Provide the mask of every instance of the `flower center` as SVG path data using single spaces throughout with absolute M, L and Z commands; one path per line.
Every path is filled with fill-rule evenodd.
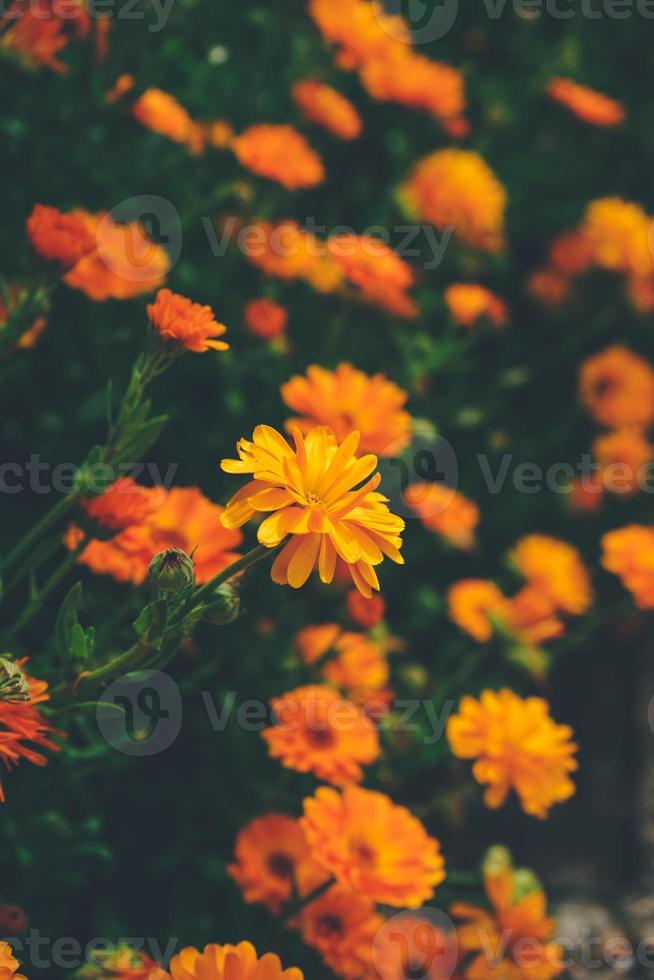
M 305 498 L 308 504 L 318 506 L 324 506 L 324 502 L 322 498 L 312 491 L 309 491 L 305 493 Z
M 361 840 L 353 840 L 351 847 L 352 851 L 357 861 L 362 864 L 369 867 L 375 864 L 376 858 L 375 850 L 366 842 Z
M 333 915 L 324 915 L 316 922 L 316 931 L 320 937 L 328 940 L 334 938 L 343 934 L 343 924 L 337 916 Z
M 327 728 L 307 727 L 307 737 L 310 742 L 317 747 L 322 748 L 326 748 L 330 747 L 334 744 L 335 740 L 333 732 Z
M 274 877 L 285 880 L 289 880 L 293 878 L 294 864 L 290 857 L 280 852 L 270 854 L 268 861 L 268 867 Z

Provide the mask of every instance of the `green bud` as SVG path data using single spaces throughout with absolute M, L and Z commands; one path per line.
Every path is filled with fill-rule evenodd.
M 529 869 L 523 868 L 515 870 L 513 896 L 514 902 L 518 902 L 530 894 L 543 891 L 543 887 L 541 882 L 534 872 Z
M 241 611 L 240 597 L 232 585 L 225 583 L 215 590 L 213 599 L 202 610 L 202 619 L 216 625 L 226 625 L 237 619 Z
M 484 875 L 498 875 L 511 870 L 513 862 L 510 851 L 505 847 L 500 845 L 496 845 L 489 848 L 486 853 L 482 865 L 482 871 Z
M 187 587 L 195 584 L 195 574 L 193 560 L 186 552 L 177 548 L 170 548 L 154 556 L 149 566 L 149 577 L 158 593 L 166 595 L 176 593 Z
M 27 679 L 18 665 L 14 662 L 0 657 L 0 702 L 15 703 L 30 702 L 30 689 Z

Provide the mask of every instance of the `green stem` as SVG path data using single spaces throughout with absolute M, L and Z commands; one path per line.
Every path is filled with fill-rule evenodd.
M 14 636 L 24 628 L 41 607 L 44 601 L 58 585 L 67 574 L 91 539 L 91 535 L 85 535 L 76 548 L 68 554 L 66 558 L 50 576 L 34 598 L 25 608 L 10 631 L 10 635 Z
M 7 556 L 2 564 L 3 575 L 15 568 L 34 547 L 39 539 L 52 527 L 56 524 L 72 509 L 83 494 L 83 490 L 79 489 L 61 499 L 21 540 Z
M 260 545 L 258 545 L 241 558 L 235 562 L 197 590 L 192 597 L 193 606 L 197 605 L 197 600 L 212 592 L 234 576 L 250 568 L 266 557 L 272 554 L 277 549 L 273 549 Z
M 291 904 L 289 908 L 284 915 L 283 922 L 287 923 L 291 920 L 304 908 L 327 892 L 335 883 L 335 879 L 330 876 L 327 880 L 303 897 L 299 898 Z
M 72 683 L 68 682 L 62 683 L 52 690 L 50 702 L 54 707 L 70 699 L 75 699 L 79 695 L 119 674 L 128 672 L 139 666 L 145 658 L 156 652 L 155 648 L 148 642 L 144 640 L 140 640 L 126 651 L 95 670 L 85 674 Z

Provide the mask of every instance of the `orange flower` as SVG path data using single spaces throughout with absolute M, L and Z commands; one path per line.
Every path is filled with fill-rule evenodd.
M 309 366 L 305 376 L 295 376 L 281 386 L 281 394 L 285 404 L 300 414 L 286 422 L 286 427 L 290 432 L 295 427 L 305 434 L 318 423 L 330 426 L 339 442 L 344 440 L 354 427 L 361 433 L 360 447 L 363 452 L 373 452 L 382 456 L 397 455 L 410 443 L 412 429 L 412 418 L 404 409 L 408 394 L 381 374 L 370 376 L 343 362 L 332 372 L 315 365 Z
M 583 479 L 578 479 L 571 481 L 569 503 L 573 510 L 588 513 L 592 513 L 597 512 L 600 508 L 602 503 L 603 487 L 596 474 L 591 474 L 589 478 Z
M 223 351 L 230 347 L 225 341 L 215 339 L 225 334 L 227 327 L 216 321 L 212 309 L 208 306 L 203 306 L 165 288 L 158 291 L 154 303 L 147 304 L 147 313 L 152 326 L 166 342 L 192 352 L 204 352 L 210 349 Z
M 0 942 L 0 980 L 27 980 L 24 976 L 15 972 L 19 969 L 20 964 L 13 954 L 13 949 L 7 942 Z
M 333 886 L 323 895 L 306 905 L 301 913 L 300 928 L 304 942 L 320 953 L 326 966 L 339 976 L 356 980 L 369 975 L 372 968 L 372 949 L 375 938 L 384 921 L 368 898 Z
M 337 58 L 340 67 L 350 69 L 374 59 L 387 61 L 405 57 L 409 50 L 410 36 L 402 17 L 388 15 L 378 0 L 309 0 L 309 12 L 324 39 L 340 48 Z
M 225 120 L 218 119 L 202 124 L 203 138 L 207 145 L 216 149 L 225 149 L 229 146 L 235 134 L 232 126 Z
M 244 251 L 249 260 L 266 274 L 285 280 L 302 279 L 309 283 L 316 291 L 323 293 L 333 292 L 342 282 L 343 274 L 339 266 L 328 253 L 326 245 L 295 222 L 285 221 L 274 225 L 262 222 L 255 226 L 243 244 Z
M 383 649 L 379 645 L 364 635 L 352 632 L 344 632 L 335 642 L 336 656 L 323 666 L 323 676 L 327 682 L 347 692 L 349 698 L 355 703 L 364 707 L 369 700 L 385 696 L 390 674 L 387 659 Z
M 67 274 L 65 280 L 68 286 L 82 290 L 91 300 L 102 301 L 109 299 L 130 299 L 143 293 L 151 292 L 162 284 L 170 267 L 170 261 L 164 249 L 150 240 L 138 222 L 116 224 L 109 214 L 91 214 L 81 209 L 72 213 L 81 219 L 97 244 L 95 250 L 79 260 Z
M 424 56 L 408 52 L 399 63 L 391 68 L 386 60 L 367 61 L 360 70 L 361 82 L 375 100 L 395 102 L 411 108 L 422 109 L 441 120 L 458 120 L 462 116 L 466 106 L 463 77 L 460 71 L 446 64 L 432 61 Z
M 163 501 L 166 492 L 161 489 L 144 487 L 138 484 L 131 478 L 119 478 L 103 493 L 96 497 L 81 501 L 80 506 L 91 520 L 101 528 L 115 533 L 133 525 L 138 525 L 147 521 L 154 511 Z
M 5 935 L 17 936 L 24 932 L 27 927 L 28 921 L 26 913 L 20 906 L 14 905 L 2 905 L 0 908 L 0 932 Z
M 304 137 L 291 126 L 285 125 L 260 124 L 252 127 L 233 139 L 230 145 L 240 163 L 254 173 L 280 183 L 289 190 L 314 187 L 322 183 L 325 178 L 324 168 L 320 157 L 309 145 Z
M 119 76 L 111 88 L 105 92 L 105 101 L 112 104 L 118 101 L 134 87 L 135 83 L 134 76 L 128 73 L 125 73 Z
M 415 483 L 408 487 L 404 494 L 406 501 L 415 511 L 427 528 L 443 536 L 451 545 L 465 550 L 473 547 L 475 543 L 475 532 L 480 519 L 480 511 L 476 504 L 446 485 L 434 483 Z
M 44 0 L 43 4 L 36 8 L 27 0 L 15 0 L 0 22 L 0 51 L 15 57 L 26 69 L 33 70 L 46 67 L 60 74 L 67 73 L 67 67 L 57 56 L 69 43 L 73 37 L 86 37 L 90 30 L 90 18 L 85 6 L 78 0 Z
M 175 142 L 186 145 L 193 152 L 199 152 L 204 147 L 200 129 L 183 106 L 170 94 L 158 88 L 154 87 L 146 90 L 133 105 L 131 111 L 135 119 L 143 126 Z
M 363 301 L 387 310 L 395 315 L 409 319 L 415 318 L 418 312 L 416 304 L 405 292 L 413 285 L 415 278 L 412 268 L 386 244 L 377 238 L 365 235 L 344 234 L 331 237 L 327 243 L 328 251 L 347 279 L 360 290 L 360 297 Z
M 362 131 L 362 120 L 354 105 L 344 96 L 330 86 L 313 79 L 309 79 L 296 83 L 292 89 L 292 96 L 307 120 L 323 127 L 338 138 L 348 141 L 356 139 Z
M 46 682 L 34 679 L 23 671 L 29 690 L 29 701 L 15 701 L 0 698 L 0 758 L 8 771 L 23 759 L 40 766 L 46 765 L 47 759 L 42 753 L 35 750 L 31 745 L 59 752 L 59 747 L 48 737 L 55 731 L 46 721 L 37 705 L 49 700 L 48 687 Z M 0 801 L 4 802 L 4 791 L 0 782 Z M 21 660 L 16 662 L 21 671 L 26 660 Z
M 295 643 L 306 665 L 312 665 L 322 658 L 333 647 L 341 632 L 340 627 L 336 624 L 329 623 L 321 625 L 304 627 L 295 635 Z
M 549 640 L 556 639 L 563 635 L 565 628 L 564 624 L 555 614 L 555 607 L 549 597 L 536 587 L 528 585 L 509 600 L 506 628 L 515 634 L 516 638 L 528 646 L 538 645 Z
M 474 759 L 473 775 L 480 784 L 487 786 L 483 801 L 494 810 L 504 803 L 510 790 L 515 790 L 525 813 L 543 819 L 553 805 L 564 801 L 574 794 L 576 788 L 569 775 L 578 768 L 574 757 L 577 747 L 571 740 L 573 733 L 569 726 L 558 725 L 551 719 L 547 702 L 535 697 L 523 699 L 506 688 L 498 692 L 483 690 L 479 700 L 466 696 L 461 701 L 458 714 L 452 715 L 447 724 L 447 735 L 452 752 L 459 758 Z
M 304 438 L 298 429 L 293 430 L 295 449 L 273 428 L 260 425 L 254 431 L 252 442 L 242 438 L 237 445 L 239 460 L 222 460 L 222 469 L 230 473 L 250 473 L 255 477 L 233 497 L 221 518 L 224 528 L 240 527 L 257 513 L 271 513 L 258 528 L 258 541 L 267 548 L 277 548 L 289 534 L 291 538 L 276 558 L 272 570 L 273 581 L 299 589 L 317 566 L 322 582 L 329 583 L 333 580 L 337 555 L 346 562 L 355 585 L 365 596 L 380 588 L 374 568 L 386 557 L 399 564 L 404 563 L 400 551 L 404 522 L 390 512 L 385 497 L 376 492 L 381 479 L 379 475 L 371 476 L 377 464 L 377 456 L 356 457 L 360 433 L 353 432 L 340 444 L 327 426 L 313 428 Z
M 505 302 L 483 286 L 470 283 L 455 283 L 446 288 L 444 295 L 444 299 L 451 315 L 458 325 L 471 328 L 480 318 L 485 318 L 496 327 L 502 327 L 508 322 L 508 311 Z
M 646 471 L 649 463 L 654 459 L 654 448 L 640 431 L 629 428 L 623 428 L 597 438 L 593 444 L 593 453 L 601 468 L 598 477 L 604 490 L 619 494 L 632 494 L 642 487 L 641 478 Z
M 355 588 L 347 594 L 347 607 L 350 618 L 358 625 L 365 629 L 370 629 L 382 621 L 385 614 L 385 603 L 383 599 L 380 595 L 374 595 L 370 598 L 366 598 L 359 593 Z
M 400 202 L 410 220 L 427 220 L 441 230 L 452 226 L 456 235 L 469 246 L 492 252 L 501 251 L 504 246 L 504 214 L 507 203 L 506 190 L 480 155 L 474 152 L 451 148 L 436 152 L 419 161 L 399 191 Z
M 373 956 L 376 973 L 380 980 L 405 980 L 410 977 L 419 977 L 423 980 L 441 980 L 452 975 L 456 966 L 457 954 L 456 944 L 451 933 L 446 934 L 434 921 L 409 913 L 401 913 L 389 920 L 376 939 Z
M 396 907 L 416 908 L 432 897 L 435 887 L 445 878 L 444 863 L 438 842 L 428 835 L 424 827 L 406 808 L 396 805 L 384 794 L 349 785 L 341 792 L 325 787 L 319 788 L 314 796 L 304 801 L 304 817 L 301 823 L 315 858 L 343 888 L 380 903 Z
M 294 889 L 298 889 L 300 880 L 323 873 L 316 869 L 298 821 L 282 814 L 271 813 L 253 820 L 239 832 L 236 842 L 234 861 L 227 869 L 240 888 L 247 903 L 264 903 L 276 914 L 291 899 Z
M 575 115 L 584 121 L 593 125 L 607 127 L 617 125 L 624 121 L 625 115 L 624 107 L 618 102 L 587 87 L 564 78 L 558 77 L 549 82 L 545 90 L 550 97 L 566 107 Z
M 267 298 L 258 298 L 250 301 L 245 308 L 244 318 L 246 327 L 252 334 L 265 340 L 273 340 L 283 336 L 286 332 L 288 313 L 284 307 Z
M 549 251 L 549 261 L 555 270 L 568 277 L 575 276 L 586 271 L 593 262 L 593 250 L 592 245 L 583 232 L 576 230 L 560 235 L 551 243 Z
M 449 617 L 453 622 L 479 642 L 489 642 L 494 632 L 493 619 L 502 623 L 507 622 L 510 615 L 509 601 L 493 581 L 477 579 L 464 579 L 450 586 L 447 597 Z
M 95 249 L 95 239 L 78 212 L 65 214 L 52 207 L 36 204 L 28 218 L 26 226 L 28 238 L 35 253 L 45 260 L 59 263 L 64 268 L 68 269 Z
M 652 257 L 649 246 L 651 219 L 640 206 L 617 197 L 594 200 L 588 206 L 580 230 L 587 242 L 592 254 L 594 264 L 610 271 L 628 273 L 641 276 L 651 275 L 654 270 Z
M 570 280 L 555 270 L 544 268 L 534 272 L 529 278 L 527 285 L 528 292 L 535 298 L 549 306 L 559 306 L 567 297 L 570 290 Z
M 654 609 L 654 528 L 633 524 L 626 527 L 608 532 L 602 539 L 603 552 L 602 565 L 606 570 L 619 576 L 622 583 L 632 594 L 638 607 L 642 609 Z
M 312 772 L 317 778 L 338 786 L 361 781 L 363 777 L 362 765 L 372 764 L 378 758 L 380 750 L 377 730 L 355 704 L 342 698 L 339 694 L 325 686 L 315 685 L 299 688 L 271 702 L 275 724 L 262 732 L 271 756 L 278 759 L 284 767 L 301 772 Z
M 649 426 L 654 420 L 654 371 L 646 361 L 626 348 L 618 345 L 614 345 L 587 359 L 581 367 L 579 390 L 581 400 L 596 421 L 611 428 L 626 426 Z
M 172 958 L 169 971 L 171 980 L 303 980 L 303 974 L 298 968 L 283 969 L 280 960 L 275 954 L 269 953 L 259 958 L 253 945 L 248 942 L 241 942 L 237 946 L 227 945 L 207 945 L 202 953 L 193 947 L 188 947 Z
M 587 611 L 593 600 L 592 590 L 588 573 L 582 562 L 578 551 L 570 545 L 555 538 L 539 534 L 532 534 L 521 538 L 511 555 L 511 560 L 529 584 L 542 593 L 551 603 L 553 608 L 572 615 L 580 615 Z
M 6 326 L 13 314 L 18 312 L 27 293 L 24 287 L 15 283 L 7 283 L 5 287 L 5 296 L 0 295 L 0 341 L 2 337 L 2 328 Z M 30 349 L 34 347 L 47 324 L 46 317 L 40 316 L 35 319 L 14 342 L 15 347 L 19 349 Z M 9 309 L 5 304 L 5 298 L 9 304 Z M 13 333 L 14 324 L 12 322 L 11 327 Z

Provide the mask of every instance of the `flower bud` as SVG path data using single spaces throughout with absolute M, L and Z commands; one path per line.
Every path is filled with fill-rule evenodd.
M 543 891 L 543 887 L 541 882 L 534 872 L 529 869 L 524 868 L 520 868 L 515 871 L 514 878 L 513 899 L 516 904 L 530 894 Z
M 30 693 L 29 682 L 20 668 L 15 662 L 8 660 L 4 658 L 0 658 L 0 702 L 17 703 L 26 702 L 30 701 Z
M 493 876 L 505 873 L 512 869 L 512 858 L 510 852 L 506 847 L 499 845 L 495 845 L 488 849 L 483 860 L 482 869 L 483 874 Z
M 216 625 L 225 625 L 234 621 L 240 615 L 241 609 L 240 598 L 233 586 L 228 583 L 224 583 L 215 590 L 213 600 L 202 609 L 202 619 Z
M 170 548 L 154 556 L 149 566 L 149 577 L 158 593 L 163 595 L 176 593 L 188 586 L 195 584 L 195 574 L 193 560 L 186 552 L 177 548 Z

